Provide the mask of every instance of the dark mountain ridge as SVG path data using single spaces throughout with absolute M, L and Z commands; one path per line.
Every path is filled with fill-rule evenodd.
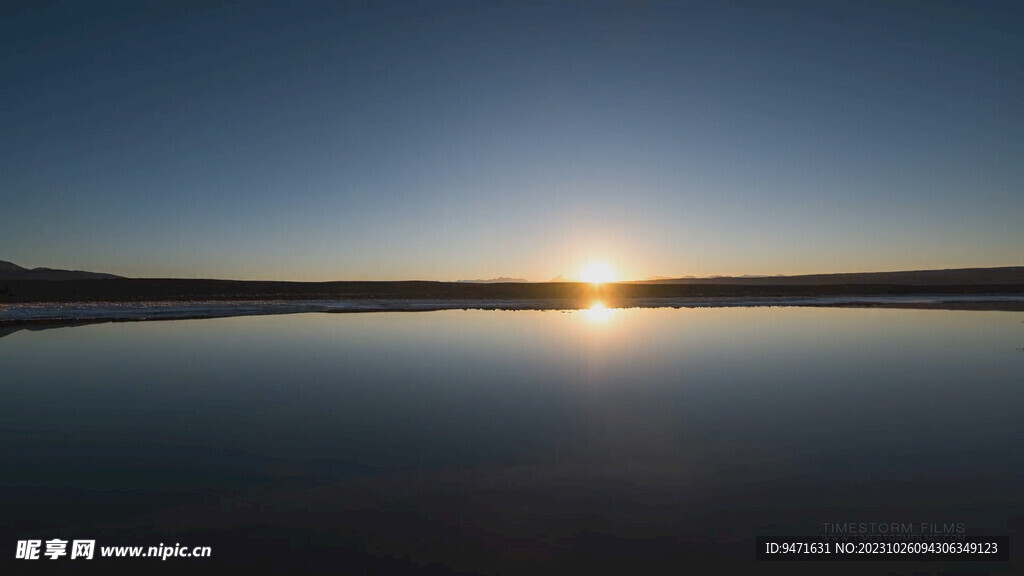
M 558 299 L 588 301 L 600 299 L 609 306 L 639 298 L 789 296 L 942 294 L 976 295 L 985 294 L 1024 294 L 1024 267 L 838 274 L 753 278 L 695 278 L 600 284 L 595 285 L 576 282 L 520 283 L 511 282 L 489 283 L 417 281 L 349 281 L 313 282 L 216 280 L 212 279 L 126 278 L 88 272 L 41 269 L 28 270 L 0 261 L 0 303 L 48 302 L 198 300 L 439 299 L 449 300 L 474 299 Z
M 689 277 L 649 280 L 636 282 L 642 284 L 690 284 L 790 286 L 799 285 L 848 285 L 861 284 L 884 285 L 918 285 L 923 286 L 946 285 L 959 285 L 1024 284 L 1024 266 L 1010 267 L 978 268 L 860 273 L 843 273 L 785 276 L 743 276 L 737 277 L 719 276 L 707 278 L 697 278 Z
M 117 279 L 122 277 L 113 274 L 99 273 L 77 270 L 67 270 L 38 267 L 31 270 L 6 261 L 0 261 L 0 280 L 71 280 L 94 279 Z

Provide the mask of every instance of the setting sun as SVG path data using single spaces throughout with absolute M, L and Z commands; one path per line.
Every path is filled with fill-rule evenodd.
M 581 281 L 588 283 L 598 284 L 612 282 L 616 280 L 615 274 L 611 267 L 603 263 L 588 263 L 582 270 L 580 274 Z

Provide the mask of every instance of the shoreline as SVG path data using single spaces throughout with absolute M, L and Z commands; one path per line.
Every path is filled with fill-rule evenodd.
M 0 304 L 0 329 L 39 329 L 97 323 L 199 319 L 308 313 L 423 312 L 449 310 L 536 311 L 568 311 L 589 309 L 597 302 L 610 309 L 649 308 L 803 307 L 913 309 L 1024 312 L 1024 295 L 909 294 L 896 296 L 811 296 L 631 298 L 602 298 L 596 295 L 588 298 L 544 299 L 362 299 L 340 300 L 235 300 L 112 302 L 43 302 Z
M 503 283 L 485 284 L 420 281 L 300 282 L 173 279 L 63 280 L 0 280 L 0 304 L 35 303 L 123 302 L 130 303 L 174 301 L 385 301 L 404 300 L 469 301 L 521 301 L 556 300 L 589 301 L 596 299 L 620 302 L 658 299 L 790 297 L 795 298 L 837 297 L 848 298 L 894 296 L 936 296 L 985 297 L 996 295 L 1024 295 L 1024 278 L 1014 283 L 975 283 L 964 281 L 957 283 L 844 283 L 794 284 L 775 279 L 769 284 L 756 281 L 683 284 L 646 284 L 624 283 L 590 284 L 569 282 L 555 283 Z

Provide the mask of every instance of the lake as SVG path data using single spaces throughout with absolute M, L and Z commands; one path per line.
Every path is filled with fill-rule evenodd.
M 914 533 L 1016 536 L 1024 524 L 1024 377 L 1024 312 L 763 307 L 554 311 L 463 310 L 291 315 L 115 323 L 15 332 L 1 338 L 0 497 L 8 539 L 95 539 L 98 546 L 209 545 L 211 558 L 93 559 L 96 564 L 180 571 L 241 566 L 250 572 L 410 573 L 683 572 L 705 561 L 754 573 L 876 572 L 885 564 L 756 563 L 757 536 L 818 536 L 848 524 L 909 525 Z M 1010 570 L 1008 563 L 900 563 L 900 570 Z M 73 574 L 82 560 L 20 561 L 19 568 L 59 565 Z

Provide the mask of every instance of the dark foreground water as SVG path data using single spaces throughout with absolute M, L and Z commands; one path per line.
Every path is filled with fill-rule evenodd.
M 798 308 L 725 308 L 561 311 L 449 311 L 410 313 L 316 314 L 108 324 L 11 333 L 0 339 L 0 504 L 6 561 L 21 574 L 49 569 L 195 573 L 241 566 L 244 573 L 439 574 L 710 573 L 737 567 L 745 573 L 1012 573 L 1020 567 L 1024 513 L 1024 314 L 1012 312 Z M 756 563 L 757 536 L 826 536 L 851 522 L 858 537 L 893 537 L 892 522 L 908 537 L 1010 536 L 1010 563 Z M 96 539 L 96 556 L 104 546 L 210 546 L 211 558 L 15 560 L 17 540 Z

